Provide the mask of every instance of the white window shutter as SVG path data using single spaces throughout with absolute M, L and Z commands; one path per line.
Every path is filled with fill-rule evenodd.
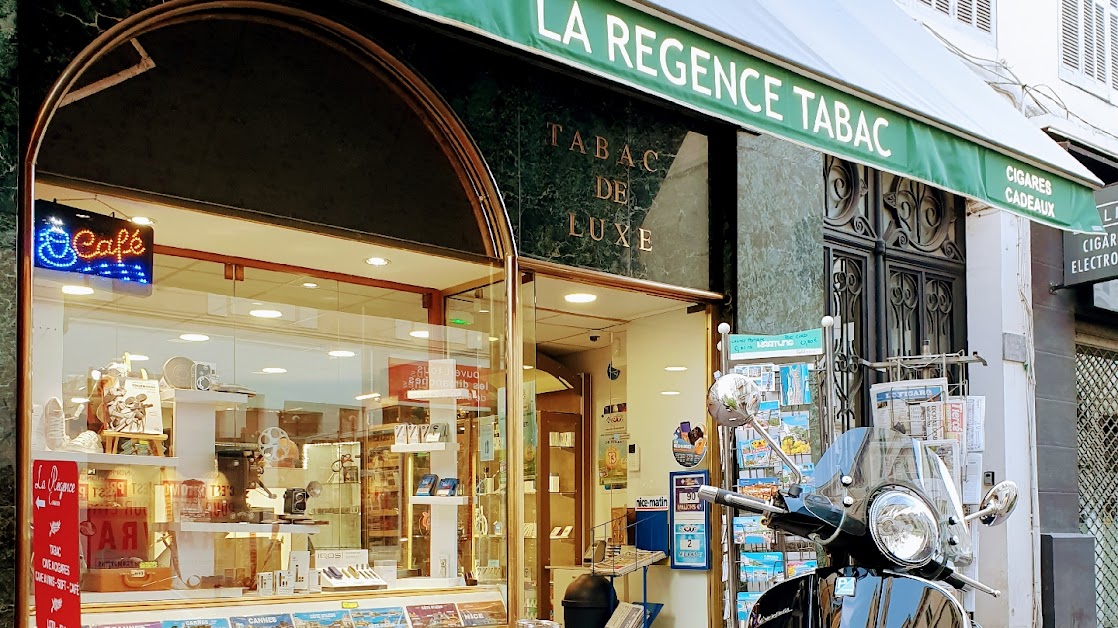
M 1109 21 L 1110 31 L 1110 85 L 1114 90 L 1118 90 L 1118 9 L 1111 12 Z M 1114 0 L 1117 4 L 1118 0 Z
M 935 9 L 945 14 L 950 15 L 951 13 L 951 0 L 935 0 Z
M 1061 62 L 1064 67 L 1077 72 L 1081 70 L 1080 59 L 1080 48 L 1081 44 L 1079 24 L 1079 13 L 1078 8 L 1079 0 L 1061 0 L 1061 13 L 1060 17 L 1061 37 Z
M 956 0 L 956 16 L 959 21 L 969 25 L 974 25 L 974 8 L 975 0 Z
M 1094 78 L 1096 70 L 1096 35 L 1094 25 L 1094 21 L 1093 0 L 1083 0 L 1082 10 L 1082 23 L 1083 35 L 1082 40 L 1083 62 L 1082 71 L 1089 77 Z
M 992 0 L 955 0 L 955 15 L 958 20 L 985 33 L 992 33 L 993 26 L 992 13 Z
M 976 7 L 975 26 L 980 30 L 987 33 L 993 33 L 992 0 L 977 0 Z M 1118 2 L 1118 0 L 1113 1 Z
M 1107 81 L 1107 31 L 1106 8 L 1101 4 L 1094 4 L 1095 24 L 1095 44 L 1096 70 L 1095 74 L 1092 78 L 1096 79 L 1105 85 Z

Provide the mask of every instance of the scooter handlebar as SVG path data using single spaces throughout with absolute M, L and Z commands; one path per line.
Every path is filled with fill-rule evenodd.
M 707 485 L 701 485 L 698 490 L 698 496 L 705 501 L 716 503 L 729 507 L 749 510 L 760 513 L 787 514 L 787 510 L 772 505 L 740 494 L 716 487 Z

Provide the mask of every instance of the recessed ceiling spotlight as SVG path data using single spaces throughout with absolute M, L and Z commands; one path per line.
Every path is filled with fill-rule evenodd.
M 138 225 L 149 226 L 154 224 L 154 220 L 149 217 L 143 216 L 136 216 L 131 218 L 131 222 Z
M 287 372 L 287 369 L 280 367 L 265 367 L 261 369 L 261 373 L 268 374 L 282 374 Z
M 668 390 L 670 391 L 663 391 L 659 394 L 666 396 L 674 396 L 682 394 L 678 391 L 672 391 Z
M 90 399 L 83 397 L 74 397 L 70 399 L 70 403 L 81 404 L 89 403 Z
M 355 357 L 356 353 L 352 351 L 346 350 L 332 350 L 328 352 L 329 357 L 340 358 L 346 358 Z
M 272 309 L 257 309 L 249 311 L 249 314 L 254 317 L 260 318 L 271 319 L 282 317 L 282 312 Z
M 429 331 L 425 330 L 416 330 L 409 333 L 409 335 L 415 338 L 423 339 L 427 339 L 430 335 Z
M 60 289 L 64 294 L 76 296 L 86 296 L 94 293 L 94 289 L 88 286 L 76 285 L 65 285 Z
M 686 371 L 688 367 L 682 366 L 668 366 L 663 369 L 669 372 L 679 372 Z
M 492 342 L 496 342 L 500 339 L 498 337 L 494 336 L 489 336 L 489 341 Z
M 149 356 L 141 354 L 126 354 L 129 360 L 134 362 L 139 361 L 147 361 L 150 359 Z
M 534 366 L 525 364 L 527 365 L 523 365 L 523 369 L 526 370 L 530 370 L 534 368 Z
M 180 340 L 191 342 L 204 342 L 210 340 L 209 336 L 203 334 L 193 333 L 184 333 L 179 336 Z
M 479 313 L 485 314 L 490 312 L 490 310 L 484 307 L 483 307 L 478 310 Z
M 302 284 L 302 287 L 309 289 L 314 289 L 318 288 L 318 284 L 313 282 L 306 282 Z
M 379 267 L 386 266 L 390 264 L 390 260 L 382 257 L 370 257 L 365 260 L 365 263 L 370 265 Z
M 581 304 L 594 302 L 597 298 L 597 295 L 586 293 L 572 293 L 564 296 L 565 300 L 570 303 L 577 303 Z
M 377 401 L 381 400 L 381 393 L 369 393 L 356 396 L 355 400 L 361 401 L 371 399 Z

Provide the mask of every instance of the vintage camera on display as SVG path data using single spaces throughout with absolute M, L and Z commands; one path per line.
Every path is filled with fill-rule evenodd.
M 216 378 L 216 372 L 215 365 L 210 363 L 198 362 L 192 366 L 192 381 L 196 390 L 209 390 L 214 386 Z
M 292 515 L 305 515 L 307 511 L 308 490 L 302 488 L 289 488 L 285 490 L 284 499 L 284 513 Z

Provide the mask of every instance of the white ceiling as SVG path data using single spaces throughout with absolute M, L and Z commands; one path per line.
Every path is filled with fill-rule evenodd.
M 554 357 L 601 347 L 611 344 L 611 333 L 623 332 L 629 322 L 672 310 L 686 308 L 689 303 L 641 293 L 581 284 L 546 276 L 537 276 L 530 288 L 526 288 L 524 298 L 535 302 L 535 341 L 541 351 Z M 564 297 L 572 293 L 590 293 L 597 297 L 592 303 L 568 303 Z M 590 339 L 591 331 L 600 336 L 596 341 Z
M 139 201 L 38 182 L 33 193 L 36 199 L 53 200 L 62 204 L 100 214 L 114 213 L 120 217 L 146 216 L 154 220 L 155 240 L 157 244 L 230 256 L 333 272 L 442 290 L 493 275 L 499 270 L 474 263 L 288 228 L 272 224 L 228 217 L 144 201 Z M 392 262 L 387 266 L 375 267 L 363 262 L 371 257 L 384 257 Z M 422 240 L 422 222 L 417 220 L 416 240 Z
M 331 337 L 356 340 L 380 334 L 369 329 L 368 317 L 423 322 L 427 317 L 417 294 L 350 284 L 294 273 L 246 268 L 244 282 L 224 282 L 220 263 L 162 256 L 157 258 L 155 273 L 160 290 L 143 299 L 115 294 L 81 299 L 88 319 L 109 319 L 130 312 L 180 326 L 189 322 L 223 325 L 229 313 L 241 314 L 242 334 L 253 328 L 266 334 L 287 326 L 287 333 L 314 338 Z M 156 244 L 440 289 L 483 280 L 485 284 L 501 280 L 498 268 L 256 222 L 38 182 L 34 196 L 92 212 L 127 217 L 146 216 L 154 220 Z M 558 356 L 605 346 L 632 321 L 690 305 L 684 302 L 637 292 L 606 288 L 539 275 L 522 290 L 524 303 L 532 305 L 527 342 L 535 342 L 543 353 Z M 504 299 L 502 282 L 480 288 L 481 304 L 492 298 L 491 313 L 480 313 L 470 292 L 450 300 L 447 316 L 471 318 L 470 330 L 499 332 Z M 194 303 L 207 294 L 225 294 L 236 298 L 230 303 L 265 305 L 285 312 L 282 320 L 268 321 L 244 316 L 248 312 L 211 312 L 204 303 Z M 591 303 L 568 303 L 563 296 L 576 292 L 589 292 L 598 298 Z M 373 267 L 363 262 L 374 255 L 392 260 L 387 267 Z M 313 312 L 314 323 L 309 326 L 300 312 Z M 318 289 L 306 289 L 303 282 L 316 282 Z M 591 332 L 600 337 L 591 341 Z

